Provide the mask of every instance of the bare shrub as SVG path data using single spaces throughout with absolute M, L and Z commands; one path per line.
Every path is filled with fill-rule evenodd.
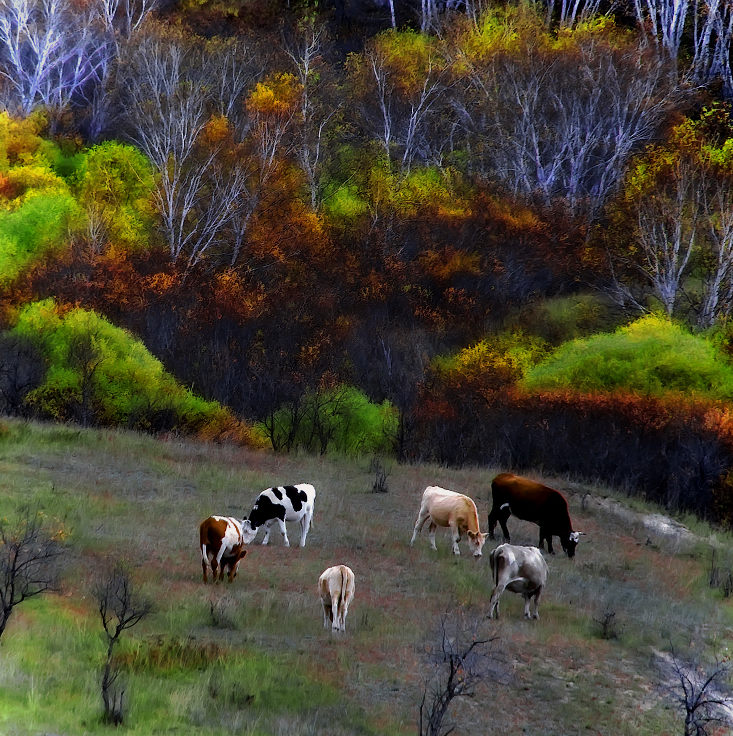
M 684 736 L 706 736 L 711 733 L 718 733 L 715 724 L 724 724 L 731 725 L 730 714 L 730 707 L 733 702 L 733 697 L 729 697 L 725 688 L 732 671 L 730 659 L 718 659 L 710 664 L 705 664 L 696 658 L 685 661 L 678 654 L 674 646 L 670 645 L 669 667 L 671 671 L 669 677 L 669 683 L 666 687 L 684 712 Z
M 380 457 L 374 456 L 370 463 L 370 471 L 374 476 L 372 487 L 372 493 L 387 493 L 389 489 L 388 488 L 387 479 L 390 473 L 389 469 L 385 465 Z
M 606 608 L 598 619 L 594 618 L 594 622 L 599 626 L 599 636 L 605 640 L 614 640 L 619 638 L 620 632 L 616 615 L 616 611 L 609 608 Z
M 418 736 L 445 736 L 455 730 L 452 725 L 443 726 L 451 702 L 458 697 L 472 697 L 478 685 L 495 676 L 493 664 L 488 647 L 497 637 L 478 638 L 476 624 L 468 624 L 460 613 L 451 615 L 450 621 L 447 613 L 440 618 L 439 644 L 428 649 L 428 657 L 433 662 L 433 685 L 425 684 L 419 710 Z
M 727 569 L 721 569 L 717 562 L 717 553 L 713 547 L 711 555 L 711 561 L 709 575 L 709 586 L 712 588 L 717 588 L 721 590 L 724 598 L 730 597 L 733 592 L 733 572 L 729 566 Z
M 117 726 L 122 724 L 124 716 L 124 703 L 125 687 L 118 683 L 120 668 L 113 660 L 113 653 L 123 631 L 132 628 L 152 611 L 152 603 L 139 595 L 134 589 L 128 573 L 120 562 L 94 585 L 94 592 L 107 644 L 107 654 L 101 684 L 101 690 L 104 708 L 103 722 Z
M 0 637 L 4 632 L 9 618 L 15 606 L 32 597 L 58 588 L 62 548 L 58 541 L 44 528 L 44 519 L 41 511 L 26 509 L 21 512 L 17 521 L 11 524 L 6 519 L 0 519 Z

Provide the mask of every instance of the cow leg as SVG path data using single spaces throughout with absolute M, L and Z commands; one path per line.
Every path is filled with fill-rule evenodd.
M 458 544 L 460 537 L 460 533 L 458 528 L 454 521 L 453 523 L 449 523 L 452 539 L 452 550 L 455 555 L 460 555 L 460 550 Z
M 539 603 L 541 595 L 543 588 L 541 585 L 535 592 L 533 598 L 534 596 L 534 609 L 535 611 L 533 617 L 535 619 L 539 619 Z
M 215 560 L 212 560 L 212 568 L 214 571 L 214 580 L 217 581 L 217 568 L 218 570 L 218 580 L 223 581 L 224 577 L 224 569 L 226 566 L 226 564 L 223 565 L 222 562 L 226 546 L 222 544 L 216 556 Z
M 505 588 L 505 584 L 497 584 L 493 591 L 490 599 L 490 603 L 489 618 L 499 618 L 499 599 Z
M 332 614 L 331 612 L 331 608 L 327 599 L 322 596 L 321 599 L 322 606 L 324 619 L 323 623 L 324 629 L 329 629 L 331 626 L 331 618 Z
M 417 517 L 414 528 L 412 537 L 410 541 L 410 546 L 412 546 L 417 536 L 422 529 L 429 516 L 429 514 L 425 508 L 421 508 Z
M 530 602 L 532 598 L 532 593 L 525 593 L 524 596 L 525 605 L 524 608 L 524 618 L 529 619 L 532 617 L 530 611 Z
M 437 550 L 435 535 L 437 527 L 431 520 L 429 527 L 429 537 L 432 550 Z
M 506 522 L 511 515 L 511 511 L 508 503 L 503 503 L 498 509 L 495 504 L 492 508 L 488 518 L 489 536 L 490 540 L 495 538 L 495 527 L 497 522 L 500 524 L 505 542 L 510 542 L 510 538 Z
M 340 628 L 342 632 L 345 632 L 345 622 L 348 611 L 349 603 L 347 599 L 343 598 L 341 603 L 340 610 Z
M 539 545 L 540 549 L 544 549 L 544 540 L 547 539 L 547 549 L 550 554 L 554 554 L 552 543 L 552 535 L 546 532 L 546 531 L 541 525 L 540 530 L 540 538 Z
M 283 539 L 284 546 L 289 547 L 290 545 L 284 520 L 276 519 L 276 522 L 278 526 Z
M 498 513 L 498 518 L 502 531 L 503 536 L 505 542 L 510 543 L 510 536 L 507 525 L 507 521 L 511 515 L 511 511 L 508 504 L 503 504 Z
M 301 530 L 300 547 L 304 547 L 305 546 L 307 534 L 311 524 L 312 512 L 304 514 L 300 521 Z
M 203 580 L 204 584 L 208 582 L 208 569 L 209 563 L 206 551 L 206 545 L 202 545 L 201 552 L 202 550 L 202 562 Z
M 339 594 L 337 593 L 332 595 L 331 604 L 331 609 L 332 631 L 340 631 L 339 606 Z

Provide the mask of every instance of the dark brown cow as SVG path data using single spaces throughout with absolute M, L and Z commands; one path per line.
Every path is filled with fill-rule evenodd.
M 518 518 L 538 524 L 540 528 L 539 548 L 544 549 L 544 540 L 547 540 L 549 552 L 554 554 L 552 546 L 552 536 L 558 536 L 564 550 L 569 558 L 573 557 L 581 533 L 573 531 L 566 500 L 560 492 L 535 481 L 509 473 L 501 473 L 492 480 L 492 507 L 488 519 L 488 535 L 493 540 L 496 523 L 500 522 L 505 542 L 511 542 L 506 522 L 511 514 Z
M 222 580 L 226 569 L 229 583 L 233 581 L 237 574 L 239 563 L 247 553 L 244 544 L 242 533 L 242 521 L 232 517 L 212 516 L 203 521 L 200 525 L 200 544 L 202 559 L 203 581 L 207 583 L 207 569 L 211 567 L 214 582 Z

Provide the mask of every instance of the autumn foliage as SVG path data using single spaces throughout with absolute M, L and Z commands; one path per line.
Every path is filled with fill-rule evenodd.
M 701 81 L 705 76 L 703 48 L 664 49 L 651 41 L 649 19 L 607 15 L 522 3 L 466 7 L 450 16 L 440 4 L 426 2 L 406 24 L 378 28 L 357 44 L 339 19 L 289 6 L 276 33 L 270 25 L 275 3 L 255 24 L 256 7 L 200 1 L 138 8 L 139 16 L 99 12 L 93 2 L 77 18 L 66 1 L 49 7 L 44 22 L 86 32 L 62 37 L 84 78 L 53 77 L 60 59 L 0 56 L 6 79 L 13 58 L 18 64 L 0 117 L 0 404 L 2 410 L 32 416 L 255 442 L 264 438 L 274 450 L 393 452 L 400 457 L 552 468 L 641 490 L 671 505 L 723 516 L 729 445 L 725 404 L 732 390 L 724 344 L 687 328 L 723 330 L 733 308 L 733 241 L 730 110 L 711 87 L 704 92 L 687 84 L 684 58 Z M 47 72 L 64 89 L 23 83 Z M 648 315 L 660 306 L 679 323 Z M 709 44 L 724 43 L 721 24 Z

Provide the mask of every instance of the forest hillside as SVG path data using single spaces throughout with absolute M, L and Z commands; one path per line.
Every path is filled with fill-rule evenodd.
M 272 0 L 7 0 L 0 8 L 0 412 L 23 418 L 187 436 L 273 450 L 532 469 L 595 480 L 725 525 L 733 518 L 733 435 L 730 415 L 733 288 L 733 145 L 731 53 L 733 6 L 717 0 L 526 2 L 336 0 L 325 4 Z

